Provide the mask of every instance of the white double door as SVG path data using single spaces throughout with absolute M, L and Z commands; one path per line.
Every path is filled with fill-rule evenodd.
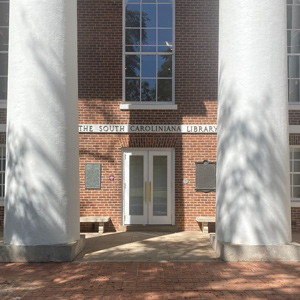
M 130 150 L 124 152 L 123 157 L 124 174 L 123 195 L 124 200 L 123 204 L 124 222 L 125 225 L 141 224 L 172 224 L 172 187 L 171 183 L 172 177 L 172 150 Z

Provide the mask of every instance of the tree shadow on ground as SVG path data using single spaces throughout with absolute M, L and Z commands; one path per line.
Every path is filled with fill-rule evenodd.
M 253 299 L 299 299 L 300 285 L 299 281 L 300 267 L 298 263 L 235 263 L 215 262 L 181 263 L 167 262 L 121 263 L 95 262 L 93 263 L 67 263 L 59 264 L 55 263 L 39 264 L 0 264 L 0 294 L 2 298 L 17 299 L 31 299 L 35 298 L 90 299 L 186 299 L 194 298 L 201 299 L 242 299 L 246 298 Z

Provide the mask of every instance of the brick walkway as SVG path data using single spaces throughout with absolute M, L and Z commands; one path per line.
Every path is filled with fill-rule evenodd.
M 72 263 L 18 264 L 0 264 L 0 299 L 9 299 L 13 300 L 26 299 L 161 299 L 300 299 L 300 263 L 240 263 L 206 262 L 193 263 L 181 262 L 149 262 L 145 263 L 137 262 L 96 262 L 80 263 L 74 262 Z

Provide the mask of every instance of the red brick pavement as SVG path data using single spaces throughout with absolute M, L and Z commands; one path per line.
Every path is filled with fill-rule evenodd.
M 214 262 L 184 263 L 142 263 L 130 262 L 120 263 L 91 262 L 87 263 L 63 263 L 23 264 L 19 263 L 5 264 L 0 264 L 0 299 L 9 299 L 13 300 L 24 299 L 146 299 L 275 299 L 300 299 L 300 263 L 236 263 Z

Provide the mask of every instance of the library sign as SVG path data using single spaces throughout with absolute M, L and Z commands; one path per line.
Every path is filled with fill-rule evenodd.
M 178 133 L 201 134 L 217 134 L 217 125 L 114 125 L 92 124 L 79 124 L 79 133 Z

